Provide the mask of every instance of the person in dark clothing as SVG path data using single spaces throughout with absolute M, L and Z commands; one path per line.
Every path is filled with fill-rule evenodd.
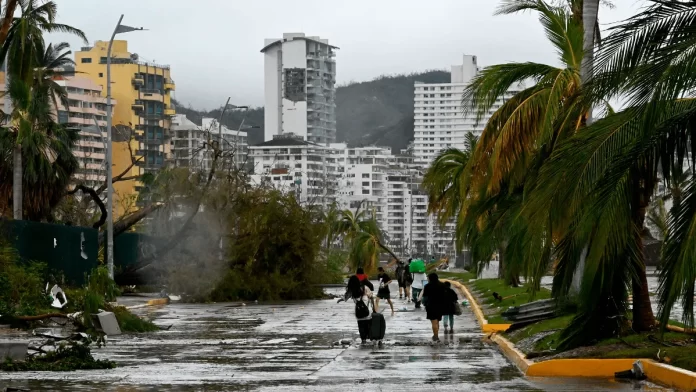
M 391 279 L 382 267 L 378 267 L 378 272 L 379 288 L 377 293 L 377 297 L 374 308 L 377 313 L 379 310 L 379 299 L 386 299 L 390 306 L 392 314 L 392 316 L 395 314 L 393 304 L 390 297 L 390 293 L 389 284 L 391 283 Z
M 364 272 L 363 268 L 357 268 L 355 276 L 359 279 L 359 281 L 362 285 L 367 286 L 370 290 L 374 291 L 374 287 L 372 283 L 373 282 L 370 282 L 369 278 Z
M 441 321 L 445 305 L 445 287 L 443 283 L 439 281 L 439 276 L 435 273 L 428 274 L 428 282 L 425 286 L 422 293 L 423 302 L 426 307 L 426 318 L 431 321 L 433 336 L 432 340 L 435 342 L 439 342 L 439 322 Z
M 406 266 L 404 262 L 402 261 L 398 261 L 397 264 L 396 271 L 395 269 L 396 274 L 396 278 L 398 283 L 399 289 L 399 299 L 403 299 L 403 295 L 406 287 L 405 274 Z
M 348 299 L 352 299 L 355 304 L 356 302 L 356 308 L 359 301 L 360 301 L 369 308 L 370 303 L 374 309 L 373 295 L 371 290 L 361 283 L 360 279 L 354 275 L 349 278 L 346 289 L 346 292 L 343 300 L 348 301 Z M 367 316 L 360 318 L 356 315 L 361 343 L 365 343 L 369 335 L 371 319 L 373 318 L 369 311 Z
M 449 329 L 449 334 L 453 334 L 454 320 L 455 309 L 458 298 L 457 294 L 451 287 L 450 282 L 445 282 L 444 297 L 443 315 L 444 321 L 444 333 L 447 334 L 448 332 L 448 323 L 451 329 Z

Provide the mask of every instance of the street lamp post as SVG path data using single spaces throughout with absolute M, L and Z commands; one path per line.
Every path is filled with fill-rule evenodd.
M 113 232 L 113 200 L 112 167 L 113 163 L 112 148 L 112 117 L 111 94 L 111 55 L 113 42 L 116 34 L 140 30 L 144 30 L 144 28 L 136 28 L 120 24 L 124 16 L 122 13 L 109 41 L 107 53 L 107 115 L 107 166 L 107 228 L 106 239 L 107 243 L 106 250 L 108 272 L 110 279 L 114 278 Z

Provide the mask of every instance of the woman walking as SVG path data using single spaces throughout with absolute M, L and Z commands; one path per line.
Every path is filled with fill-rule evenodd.
M 435 342 L 439 342 L 439 324 L 442 318 L 445 304 L 445 287 L 439 280 L 439 276 L 435 273 L 428 274 L 428 281 L 423 290 L 422 295 L 422 301 L 426 308 L 426 313 L 427 319 L 431 321 L 433 336 L 432 340 Z
M 357 320 L 359 333 L 362 345 L 364 344 L 369 336 L 371 319 L 372 319 L 369 307 L 371 303 L 374 310 L 373 293 L 369 288 L 361 284 L 360 280 L 356 275 L 349 277 L 346 293 L 343 300 L 347 301 L 350 297 L 355 304 L 355 315 Z
M 444 283 L 444 306 L 443 310 L 444 328 L 444 333 L 447 334 L 448 332 L 448 324 L 450 327 L 449 334 L 453 334 L 455 309 L 457 305 L 458 297 L 455 291 L 451 288 L 451 284 L 448 281 Z

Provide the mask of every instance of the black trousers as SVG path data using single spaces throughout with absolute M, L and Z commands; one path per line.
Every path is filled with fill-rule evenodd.
M 360 337 L 363 341 L 364 340 L 368 339 L 370 330 L 371 320 L 357 320 Z

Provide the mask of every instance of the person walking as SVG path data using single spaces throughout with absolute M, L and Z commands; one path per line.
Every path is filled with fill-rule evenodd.
M 414 279 L 412 273 L 410 272 L 410 268 L 411 260 L 413 259 L 409 259 L 405 269 L 404 272 L 404 286 L 405 298 L 407 298 L 407 302 L 410 303 L 411 301 L 411 286 L 413 283 Z
M 367 286 L 370 290 L 374 291 L 374 286 L 372 283 L 369 279 L 368 275 L 365 274 L 363 268 L 357 268 L 355 276 L 357 277 L 362 285 Z
M 393 304 L 390 297 L 390 293 L 389 284 L 391 283 L 391 279 L 385 271 L 383 267 L 378 267 L 378 274 L 379 286 L 377 294 L 377 298 L 374 306 L 375 312 L 379 312 L 379 305 L 380 299 L 385 299 L 389 303 L 391 310 L 392 317 L 395 314 Z
M 398 261 L 397 264 L 396 270 L 395 270 L 397 282 L 399 287 L 399 300 L 403 299 L 403 295 L 405 290 L 405 274 L 406 266 L 404 262 L 402 261 Z
M 369 308 L 371 303 L 374 310 L 373 293 L 367 286 L 363 285 L 358 277 L 355 275 L 349 278 L 346 290 L 343 300 L 348 301 L 348 299 L 352 299 L 355 304 L 355 312 L 361 343 L 365 344 L 370 332 L 370 329 L 372 316 Z
M 451 287 L 450 282 L 444 282 L 444 304 L 443 308 L 444 332 L 446 335 L 448 332 L 448 326 L 450 327 L 449 334 L 453 334 L 455 309 L 458 301 L 458 297 L 455 291 Z
M 411 289 L 413 296 L 413 300 L 415 304 L 415 308 L 421 308 L 421 300 L 420 300 L 425 284 L 427 281 L 426 275 L 424 272 L 420 273 L 415 271 L 412 275 L 412 279 Z
M 439 324 L 442 318 L 445 302 L 445 287 L 443 283 L 439 281 L 439 276 L 435 273 L 428 274 L 428 281 L 423 290 L 422 295 L 422 300 L 426 308 L 426 318 L 431 321 L 431 326 L 433 333 L 432 341 L 439 342 Z

